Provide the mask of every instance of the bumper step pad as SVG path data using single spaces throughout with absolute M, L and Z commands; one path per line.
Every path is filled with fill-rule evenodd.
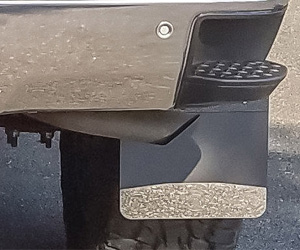
M 267 61 L 258 61 L 254 62 L 209 62 L 200 64 L 195 67 L 195 76 L 200 78 L 206 81 L 209 81 L 216 84 L 225 80 L 232 85 L 247 83 L 256 84 L 267 83 L 270 81 L 278 80 L 278 79 L 282 80 L 286 74 L 286 69 L 284 66 Z
M 197 64 L 192 67 L 190 74 L 187 75 L 185 79 L 187 82 L 188 88 L 183 92 L 186 92 L 186 96 L 191 96 L 185 100 L 185 104 L 194 103 L 199 103 L 237 101 L 252 101 L 267 98 L 277 86 L 285 77 L 287 73 L 287 69 L 285 66 L 275 63 L 267 61 L 226 62 L 210 61 Z

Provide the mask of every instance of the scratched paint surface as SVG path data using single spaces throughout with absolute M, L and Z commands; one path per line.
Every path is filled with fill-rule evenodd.
M 155 34 L 155 29 L 162 17 L 162 10 L 156 9 L 157 17 L 150 18 L 152 12 L 143 7 L 139 12 L 130 7 L 119 9 L 94 8 L 80 9 L 45 9 L 22 11 L 22 13 L 0 14 L 1 57 L 0 68 L 0 112 L 6 112 L 22 110 L 91 109 L 145 109 L 154 108 L 167 109 L 172 106 L 176 85 L 183 59 L 186 36 L 190 19 L 187 12 L 180 22 L 184 23 L 177 27 L 179 20 L 175 20 L 175 14 L 169 13 L 169 20 L 173 20 L 176 30 L 173 37 L 164 41 Z M 140 24 L 140 21 L 145 18 L 152 21 Z

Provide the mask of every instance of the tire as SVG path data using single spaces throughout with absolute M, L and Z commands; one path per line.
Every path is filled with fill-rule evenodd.
M 61 162 L 61 184 L 63 196 L 64 218 L 68 249 L 92 249 L 115 250 L 194 250 L 217 249 L 235 249 L 242 221 L 238 219 L 223 220 L 127 220 L 119 212 L 119 140 L 92 136 L 68 131 L 62 131 L 60 140 Z

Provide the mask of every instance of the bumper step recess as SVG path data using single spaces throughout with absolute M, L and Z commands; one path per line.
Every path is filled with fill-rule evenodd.
M 185 78 L 188 82 L 190 99 L 186 103 L 195 103 L 196 98 L 198 103 L 233 101 L 252 101 L 267 98 L 277 86 L 285 77 L 287 73 L 287 69 L 285 66 L 275 63 L 267 61 L 226 62 L 209 61 L 197 64 L 192 67 L 191 73 Z

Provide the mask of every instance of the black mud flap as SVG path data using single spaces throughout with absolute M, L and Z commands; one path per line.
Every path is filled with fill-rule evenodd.
M 165 219 L 220 218 L 253 218 L 261 216 L 266 208 L 266 187 L 268 144 L 268 120 L 267 101 L 265 101 L 266 109 L 253 112 L 202 112 L 197 120 L 178 136 L 166 145 L 157 145 L 137 142 L 121 141 L 121 148 L 120 209 L 123 216 L 129 219 Z

